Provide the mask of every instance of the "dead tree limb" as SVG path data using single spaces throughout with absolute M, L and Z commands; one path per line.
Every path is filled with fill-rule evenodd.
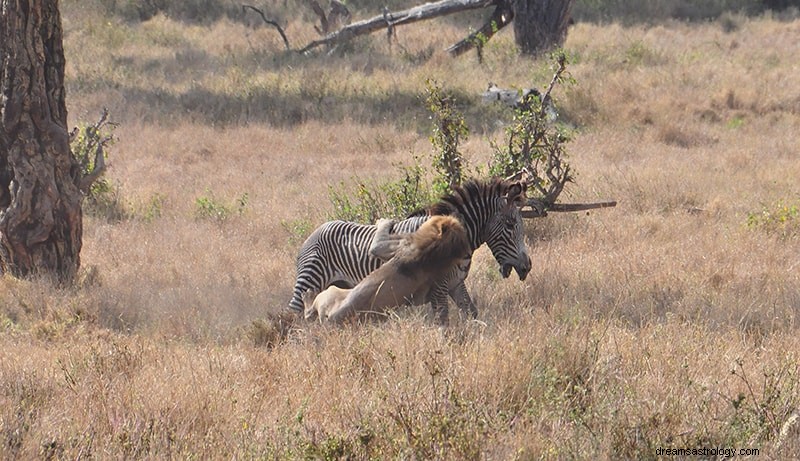
M 521 209 L 520 213 L 523 218 L 537 218 L 547 216 L 547 212 L 573 212 L 614 207 L 618 204 L 616 201 L 608 201 L 588 203 L 557 203 L 548 206 L 539 201 L 531 200 Z
M 443 0 L 436 2 L 428 3 L 408 9 L 392 13 L 385 13 L 366 20 L 355 22 L 308 44 L 298 52 L 305 53 L 317 47 L 325 45 L 335 45 L 361 35 L 365 35 L 383 29 L 416 22 L 463 11 L 486 8 L 497 3 L 498 0 Z
M 315 30 L 321 35 L 325 35 L 329 33 L 330 29 L 326 13 L 324 11 L 316 0 L 307 0 L 307 2 L 316 15 L 320 18 L 320 27 L 314 26 Z
M 617 201 L 602 201 L 604 202 L 584 203 L 564 203 L 562 204 L 558 203 L 551 205 L 548 209 L 548 211 L 557 212 L 566 212 L 585 211 L 595 209 L 614 207 L 617 205 Z
M 488 21 L 479 29 L 471 34 L 466 38 L 451 46 L 447 50 L 453 57 L 457 57 L 475 47 L 477 48 L 479 60 L 482 60 L 482 51 L 483 45 L 497 33 L 501 29 L 512 22 L 514 15 L 513 9 L 507 0 L 498 0 L 494 11 Z
M 243 12 L 246 12 L 247 9 L 251 9 L 260 15 L 263 21 L 267 24 L 275 27 L 281 36 L 283 40 L 285 47 L 287 51 L 292 51 L 287 37 L 282 27 L 275 21 L 268 19 L 262 10 L 250 5 L 243 4 L 242 7 Z

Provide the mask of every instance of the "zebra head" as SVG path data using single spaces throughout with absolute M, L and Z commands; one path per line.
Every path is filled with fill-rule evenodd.
M 524 240 L 524 228 L 520 208 L 526 201 L 525 192 L 526 188 L 524 183 L 509 183 L 507 190 L 496 201 L 494 212 L 488 219 L 484 228 L 484 238 L 492 253 L 499 264 L 503 278 L 508 278 L 513 268 L 521 280 L 525 280 L 531 269 L 531 261 Z
M 453 193 L 444 197 L 429 209 L 429 214 L 457 214 L 467 230 L 473 250 L 486 242 L 500 266 L 501 275 L 506 279 L 514 269 L 521 280 L 525 280 L 531 269 L 531 263 L 524 240 L 524 229 L 520 207 L 526 203 L 526 186 L 524 182 L 514 182 L 498 179 L 486 182 L 471 180 L 461 186 L 454 187 Z

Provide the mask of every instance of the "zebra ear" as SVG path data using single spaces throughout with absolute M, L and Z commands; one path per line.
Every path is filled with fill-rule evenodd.
M 504 197 L 506 201 L 507 206 L 515 206 L 520 207 L 524 205 L 526 201 L 525 193 L 526 191 L 526 184 L 523 182 L 515 182 L 510 184 Z

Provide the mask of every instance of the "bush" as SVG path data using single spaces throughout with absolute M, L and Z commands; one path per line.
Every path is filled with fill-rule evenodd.
M 119 186 L 113 185 L 110 180 L 102 177 L 105 167 L 105 161 L 108 157 L 108 149 L 115 141 L 113 131 L 118 124 L 110 121 L 108 111 L 104 110 L 98 122 L 91 124 L 80 124 L 70 135 L 70 147 L 73 155 L 79 165 L 81 179 L 96 177 L 84 191 L 84 210 L 91 215 L 104 218 L 110 221 L 120 221 L 128 218 L 129 214 L 124 206 Z
M 381 218 L 389 218 L 402 219 L 431 203 L 436 198 L 431 189 L 431 184 L 424 176 L 424 170 L 416 157 L 415 162 L 411 167 L 399 167 L 401 174 L 400 179 L 383 183 L 366 182 L 355 179 L 356 184 L 355 191 L 348 191 L 348 186 L 341 182 L 338 188 L 330 187 L 329 196 L 334 208 L 328 218 L 371 224 Z
M 329 196 L 334 208 L 330 218 L 372 224 L 379 218 L 401 219 L 431 203 L 436 198 L 449 192 L 463 181 L 469 171 L 467 159 L 459 152 L 459 143 L 470 134 L 462 113 L 457 108 L 455 97 L 435 82 L 428 79 L 424 101 L 431 114 L 432 128 L 431 142 L 434 148 L 429 169 L 424 168 L 416 156 L 412 166 L 400 166 L 401 178 L 387 183 L 366 182 L 356 179 L 356 191 L 348 191 L 344 183 L 329 189 Z M 570 139 L 568 130 L 555 122 L 555 115 L 550 95 L 555 85 L 572 81 L 566 73 L 567 58 L 565 53 L 559 52 L 551 56 L 555 62 L 555 72 L 551 82 L 544 94 L 530 93 L 519 105 L 506 131 L 506 140 L 502 145 L 493 142 L 494 154 L 488 170 L 492 177 L 507 177 L 524 172 L 544 203 L 552 204 L 567 181 L 571 180 L 570 168 L 566 161 L 565 145 Z M 426 171 L 432 171 L 432 177 L 426 177 Z
M 195 218 L 203 220 L 213 220 L 221 223 L 226 221 L 236 214 L 240 215 L 244 212 L 249 200 L 248 194 L 245 193 L 237 199 L 235 204 L 227 204 L 222 202 L 216 198 L 212 191 L 207 189 L 206 194 L 197 198 L 195 202 Z
M 508 177 L 524 173 L 528 182 L 533 185 L 541 200 L 547 205 L 554 203 L 565 183 L 571 180 L 570 167 L 566 160 L 567 155 L 565 144 L 571 140 L 571 132 L 556 120 L 557 115 L 551 94 L 557 84 L 571 83 L 572 79 L 566 73 L 567 55 L 563 51 L 552 54 L 552 58 L 555 62 L 555 72 L 549 86 L 544 93 L 530 92 L 518 103 L 512 120 L 505 130 L 505 141 L 502 143 L 492 142 L 493 155 L 488 171 L 492 176 Z
M 442 195 L 463 182 L 465 160 L 459 149 L 460 142 L 467 139 L 469 132 L 463 114 L 456 109 L 456 103 L 453 95 L 445 91 L 434 81 L 428 79 L 426 89 L 426 97 L 425 102 L 433 121 L 433 132 L 430 140 L 434 147 L 433 161 L 432 166 L 438 174 L 433 183 L 434 192 Z
M 771 206 L 764 206 L 761 211 L 749 213 L 747 217 L 747 227 L 755 229 L 762 229 L 767 232 L 776 234 L 782 237 L 787 237 L 800 234 L 800 203 L 788 203 L 780 201 Z

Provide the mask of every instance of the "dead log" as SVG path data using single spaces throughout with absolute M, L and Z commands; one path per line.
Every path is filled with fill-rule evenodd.
M 573 212 L 614 207 L 617 205 L 617 201 L 610 201 L 587 203 L 556 203 L 549 205 L 542 202 L 531 199 L 520 211 L 522 218 L 537 218 L 547 216 L 547 212 Z
M 323 45 L 332 46 L 349 40 L 356 36 L 365 35 L 383 29 L 430 19 L 455 13 L 469 10 L 486 8 L 495 4 L 498 0 L 442 0 L 437 2 L 428 3 L 408 9 L 396 12 L 387 12 L 369 19 L 352 23 L 338 30 L 308 44 L 298 51 L 302 53 L 306 53 L 313 49 Z

